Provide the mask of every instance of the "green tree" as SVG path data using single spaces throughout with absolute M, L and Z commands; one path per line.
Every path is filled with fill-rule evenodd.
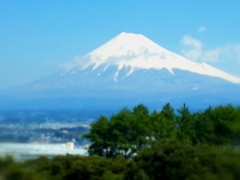
M 166 138 L 175 138 L 176 136 L 177 129 L 176 127 L 176 123 L 171 119 L 166 118 L 166 117 L 162 112 L 162 110 L 159 114 L 157 111 L 154 111 L 151 116 L 151 123 L 152 129 L 151 127 L 152 137 L 156 140 L 158 140 Z
M 184 102 L 183 108 L 178 109 L 179 117 L 178 115 L 176 119 L 178 130 L 178 136 L 179 140 L 186 141 L 184 140 L 189 140 L 195 143 L 196 141 L 195 123 L 194 119 L 191 114 L 188 108 Z
M 111 132 L 111 134 L 113 138 L 116 155 L 122 155 L 127 158 L 132 158 L 133 155 L 140 149 L 145 146 L 148 142 L 147 137 L 149 136 L 150 126 L 149 110 L 143 105 L 141 104 L 133 108 L 133 111 L 128 110 L 130 109 L 125 108 L 115 115 L 112 116 L 110 120 Z
M 114 156 L 121 155 L 128 157 L 128 154 L 136 151 L 134 150 L 136 149 L 133 143 L 133 142 L 135 139 L 135 133 L 136 133 L 133 128 L 134 120 L 132 112 L 127 108 L 125 108 L 115 115 L 112 115 L 110 119 L 111 132 L 110 133 L 112 137 L 112 147 L 114 148 L 115 152 L 114 151 Z
M 231 136 L 232 140 L 232 143 L 236 146 L 240 146 L 240 107 L 236 107 L 238 108 L 235 108 L 235 116 L 233 120 L 229 123 L 229 127 L 231 131 L 232 135 L 231 134 L 232 138 Z
M 113 156 L 113 152 L 112 139 L 110 132 L 109 122 L 107 118 L 103 116 L 99 116 L 101 117 L 95 122 L 91 124 L 91 129 L 89 133 L 83 135 L 83 137 L 88 138 L 92 143 L 90 147 L 89 148 L 89 154 L 92 155 L 98 155 L 106 157 L 111 157 Z
M 215 108 L 214 111 L 214 119 L 213 119 L 215 123 L 215 133 L 217 137 L 218 141 L 217 143 L 220 144 L 228 143 L 232 143 L 231 140 L 232 134 L 231 123 L 238 117 L 236 117 L 237 115 L 235 109 L 230 105 L 226 105 L 228 106 L 220 106 Z
M 214 131 L 214 134 L 213 143 L 218 145 L 231 144 L 233 143 L 234 133 L 232 132 L 234 132 L 233 128 L 235 123 L 238 122 L 238 117 L 236 109 L 232 106 L 231 105 L 228 105 L 224 106 L 220 106 L 213 108 L 208 108 L 204 113 L 207 118 L 208 119 L 212 122 Z
M 127 108 L 122 109 L 116 114 L 111 116 L 110 121 L 106 118 L 101 116 L 99 120 L 91 124 L 91 128 L 89 133 L 85 134 L 84 137 L 89 139 L 92 143 L 89 149 L 90 155 L 98 155 L 106 157 L 115 157 L 121 155 L 127 158 L 131 158 L 139 149 L 147 145 L 149 140 L 146 138 L 150 136 L 151 124 L 149 113 L 148 109 L 143 105 L 141 104 L 137 106 L 132 111 Z
M 161 111 L 161 114 L 168 120 L 172 122 L 175 122 L 176 120 L 176 116 L 174 112 L 174 108 L 172 107 L 171 107 L 170 103 L 166 103 L 168 104 L 164 105 Z
M 210 107 L 203 112 L 199 112 L 193 113 L 192 118 L 194 119 L 195 123 L 195 127 L 194 127 L 196 135 L 196 139 L 197 143 L 203 143 L 214 144 L 215 139 L 214 128 L 214 124 L 212 120 L 211 120 L 209 115 L 208 115 L 212 110 L 212 108 Z

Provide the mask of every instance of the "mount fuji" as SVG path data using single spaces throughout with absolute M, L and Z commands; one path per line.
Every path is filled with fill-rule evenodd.
M 109 111 L 127 106 L 133 106 L 142 103 L 151 108 L 161 108 L 161 105 L 168 102 L 179 107 L 185 103 L 196 109 L 200 109 L 210 105 L 217 105 L 229 103 L 235 105 L 239 105 L 240 101 L 240 79 L 205 63 L 200 63 L 191 61 L 160 46 L 141 34 L 121 33 L 103 45 L 82 57 L 65 65 L 62 71 L 43 78 L 28 84 L 6 90 L 0 93 L 0 109 L 6 109 L 10 108 L 15 109 L 66 109 L 77 108 L 85 110 L 96 109 Z

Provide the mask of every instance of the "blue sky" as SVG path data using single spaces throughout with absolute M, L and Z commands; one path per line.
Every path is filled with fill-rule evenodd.
M 174 52 L 182 55 L 194 61 L 206 62 L 233 75 L 240 77 L 240 12 L 239 14 L 240 1 L 235 0 L 225 1 L 201 0 L 203 1 L 191 0 L 170 0 L 166 1 L 154 0 L 123 0 L 119 1 L 109 0 L 73 0 L 69 1 L 65 0 L 0 0 L 0 89 L 18 85 L 30 82 L 59 70 L 60 65 L 72 60 L 77 56 L 82 56 L 106 42 L 121 32 L 126 32 L 139 33 L 144 35 L 160 45 Z

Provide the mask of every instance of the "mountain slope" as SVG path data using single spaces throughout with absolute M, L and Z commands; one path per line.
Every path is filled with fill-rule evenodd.
M 161 107 L 162 103 L 170 102 L 178 107 L 185 102 L 195 108 L 200 109 L 209 105 L 216 105 L 230 103 L 238 105 L 240 101 L 240 79 L 224 72 L 205 63 L 201 63 L 193 62 L 183 57 L 163 48 L 142 35 L 127 33 L 121 33 L 110 41 L 82 57 L 73 62 L 69 62 L 62 71 L 43 78 L 29 84 L 13 88 L 0 93 L 0 108 L 49 109 L 47 108 L 60 109 L 71 109 L 71 108 L 108 110 L 121 108 L 125 106 L 131 106 L 139 103 L 143 103 L 155 109 Z

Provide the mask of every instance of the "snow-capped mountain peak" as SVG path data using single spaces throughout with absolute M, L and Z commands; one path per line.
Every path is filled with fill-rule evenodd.
M 203 75 L 211 76 L 220 78 L 224 79 L 233 83 L 240 83 L 240 79 L 224 72 L 205 63 L 200 63 L 191 61 L 162 47 L 152 41 L 146 37 L 140 34 L 126 33 L 122 32 L 111 40 L 86 55 L 78 61 L 75 65 L 70 66 L 74 68 L 79 67 L 80 69 L 84 69 L 91 66 L 93 70 L 97 69 L 102 64 L 105 72 L 109 66 L 117 66 L 117 70 L 115 74 L 114 79 L 116 82 L 119 72 L 124 68 L 128 68 L 129 72 L 125 75 L 127 76 L 131 75 L 136 69 L 158 69 L 156 70 L 166 69 L 174 75 L 174 69 L 178 69 L 187 71 Z
M 160 46 L 142 35 L 129 33 L 121 33 L 110 41 L 82 57 L 68 64 L 64 70 L 42 78 L 34 82 L 1 92 L 0 93 L 0 108 L 21 109 L 27 109 L 31 108 L 42 109 L 50 108 L 51 109 L 68 109 L 73 108 L 88 112 L 95 112 L 93 110 L 114 111 L 126 106 L 132 106 L 141 103 L 151 107 L 156 110 L 160 104 L 170 102 L 180 106 L 182 103 L 186 103 L 192 107 L 199 109 L 199 107 L 206 107 L 210 105 L 216 105 L 229 103 L 239 105 L 240 99 L 239 93 L 240 87 L 240 79 L 226 73 L 205 63 L 199 63 L 191 61 Z

